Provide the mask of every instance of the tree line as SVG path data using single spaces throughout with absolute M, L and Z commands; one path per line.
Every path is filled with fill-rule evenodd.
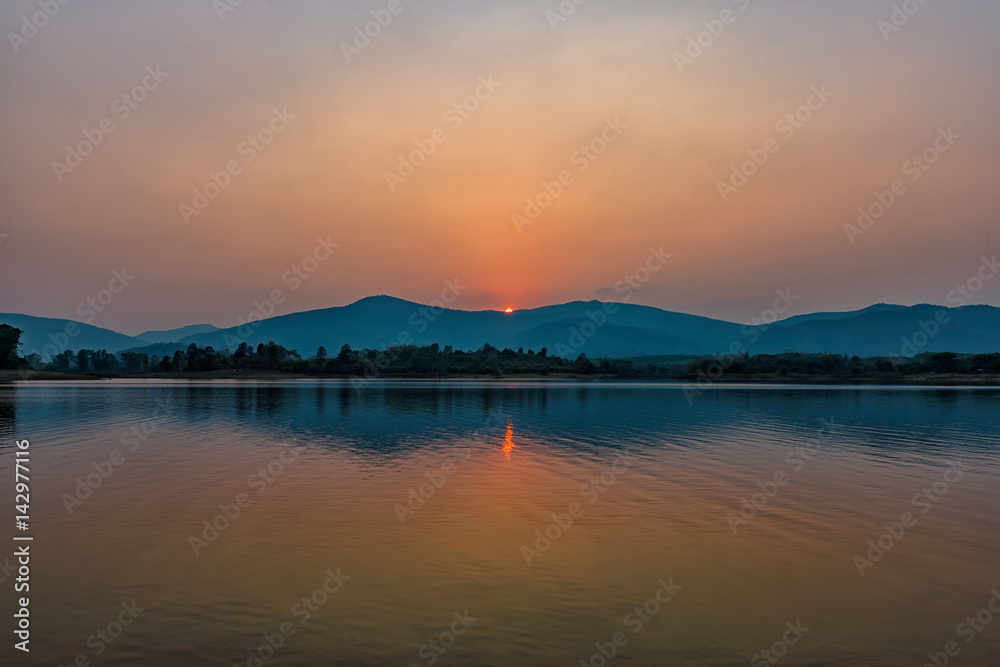
M 699 357 L 689 363 L 682 374 L 686 379 L 706 375 L 830 375 L 853 376 L 873 373 L 898 375 L 931 374 L 1000 374 L 1000 354 L 957 354 L 950 352 L 926 352 L 911 358 L 881 356 L 864 358 L 848 355 L 792 353 L 740 355 L 731 358 Z
M 367 348 L 356 350 L 345 343 L 334 357 L 322 345 L 312 357 L 304 358 L 296 351 L 273 342 L 259 344 L 255 347 L 244 342 L 234 349 L 217 350 L 210 346 L 202 347 L 192 342 L 185 350 L 162 356 L 130 351 L 114 354 L 104 350 L 64 350 L 45 362 L 37 353 L 19 359 L 16 341 L 3 347 L 5 332 L 0 328 L 0 354 L 10 348 L 6 362 L 0 357 L 0 368 L 12 369 L 27 366 L 34 370 L 67 373 L 139 373 L 146 374 L 195 373 L 225 371 L 266 371 L 286 373 L 363 376 L 394 375 L 442 376 L 451 375 L 553 374 L 560 373 L 623 375 L 631 372 L 631 361 L 612 359 L 591 360 L 583 353 L 573 360 L 548 355 L 547 350 L 499 349 L 487 344 L 474 351 L 456 350 L 451 346 L 392 345 L 383 350 Z
M 524 374 L 565 374 L 618 376 L 656 376 L 695 380 L 702 377 L 783 375 L 830 376 L 945 374 L 1000 374 L 1000 354 L 923 353 L 912 358 L 882 356 L 865 358 L 834 354 L 787 353 L 726 356 L 664 357 L 624 359 L 591 359 L 580 353 L 575 360 L 549 355 L 547 350 L 499 349 L 488 344 L 471 351 L 456 350 L 451 346 L 392 345 L 383 350 L 368 348 L 356 350 L 346 343 L 332 357 L 323 346 L 307 358 L 272 341 L 252 346 L 244 342 L 234 349 L 216 350 L 211 346 L 202 347 L 193 343 L 186 348 L 165 356 L 129 351 L 114 354 L 105 350 L 64 350 L 46 362 L 37 354 L 19 357 L 21 329 L 0 324 L 0 369 L 30 368 L 39 371 L 106 374 L 110 373 L 159 374 L 229 371 L 263 371 L 320 375 L 371 376 L 388 375 L 441 376 Z

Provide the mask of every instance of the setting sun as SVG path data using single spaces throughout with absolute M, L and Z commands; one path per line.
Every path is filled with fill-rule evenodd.
M 506 308 L 504 312 L 508 314 L 514 313 L 513 308 L 509 307 L 507 308 Z

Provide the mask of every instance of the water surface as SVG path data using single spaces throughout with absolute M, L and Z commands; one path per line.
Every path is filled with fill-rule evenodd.
M 0 462 L 5 480 L 12 478 L 14 439 L 30 439 L 32 464 L 32 652 L 27 659 L 4 646 L 4 664 L 69 665 L 79 653 L 98 665 L 257 665 L 248 649 L 271 665 L 429 665 L 558 665 L 603 664 L 596 645 L 623 639 L 609 665 L 745 665 L 773 644 L 788 665 L 922 665 L 953 640 L 961 651 L 953 665 L 1000 665 L 1000 622 L 963 636 L 958 625 L 985 607 L 1000 583 L 1000 456 L 997 433 L 1000 390 L 972 389 L 718 386 L 696 395 L 681 385 L 606 383 L 468 382 L 414 383 L 113 381 L 81 383 L 20 383 L 0 387 Z M 854 559 L 908 511 L 916 522 L 868 566 Z M 110 645 L 90 636 L 113 623 L 132 600 L 143 611 Z M 80 503 L 76 489 L 117 451 L 124 460 Z M 13 581 L 7 577 L 0 611 L 10 619 Z M 13 502 L 0 507 L 0 525 L 13 526 Z M 265 635 L 282 645 L 270 658 Z M 760 507 L 740 511 L 743 499 Z

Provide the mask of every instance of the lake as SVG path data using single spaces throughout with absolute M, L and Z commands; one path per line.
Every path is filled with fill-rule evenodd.
M 544 382 L 122 381 L 16 383 L 0 386 L 0 442 L 5 490 L 1 519 L 14 535 L 14 440 L 29 440 L 31 491 L 31 654 L 3 647 L 4 664 L 195 665 L 771 665 L 849 665 L 1000 664 L 1000 562 L 1000 393 L 999 389 L 763 386 L 725 385 L 697 390 L 677 384 Z M 5 565 L 1 609 L 11 625 L 14 576 Z

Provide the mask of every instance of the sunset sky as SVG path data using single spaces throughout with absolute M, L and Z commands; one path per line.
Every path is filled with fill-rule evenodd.
M 364 2 L 304 0 L 246 0 L 226 13 L 228 0 L 132 1 L 76 0 L 30 28 L 38 3 L 18 0 L 0 6 L 2 150 L 0 154 L 0 311 L 76 319 L 77 304 L 99 292 L 123 266 L 136 277 L 92 323 L 127 333 L 205 322 L 229 327 L 277 288 L 288 297 L 276 314 L 345 304 L 376 293 L 427 303 L 438 297 L 449 279 L 467 287 L 453 305 L 464 310 L 526 308 L 568 301 L 615 298 L 614 284 L 644 265 L 653 246 L 673 255 L 632 297 L 640 304 L 746 322 L 788 287 L 801 297 L 790 314 L 861 308 L 877 302 L 938 303 L 1000 248 L 1000 78 L 1000 3 L 969 0 L 927 2 L 892 31 L 893 1 L 752 0 L 700 2 L 585 2 L 563 17 L 557 1 L 413 0 Z M 906 190 L 863 234 L 850 237 L 844 229 L 898 179 Z M 769 141 L 778 150 L 724 201 L 718 184 Z M 296 289 L 282 276 L 316 250 L 318 237 L 339 245 Z M 183 212 L 231 161 L 235 175 L 197 215 Z M 544 189 L 562 190 L 530 225 L 513 221 Z M 435 147 L 402 182 L 387 177 L 419 144 Z M 67 147 L 87 142 L 84 131 L 101 142 L 68 169 Z M 926 170 L 903 165 L 936 143 L 945 149 Z M 353 43 L 374 12 L 386 22 L 368 42 Z M 708 23 L 721 34 L 704 33 L 700 56 L 678 59 Z M 1000 306 L 1000 284 L 987 284 L 977 302 Z M 782 120 L 809 101 L 814 105 L 804 122 Z M 592 162 L 579 148 L 609 140 Z M 269 126 L 270 143 L 243 143 Z M 832 93 L 821 103 L 812 90 Z

